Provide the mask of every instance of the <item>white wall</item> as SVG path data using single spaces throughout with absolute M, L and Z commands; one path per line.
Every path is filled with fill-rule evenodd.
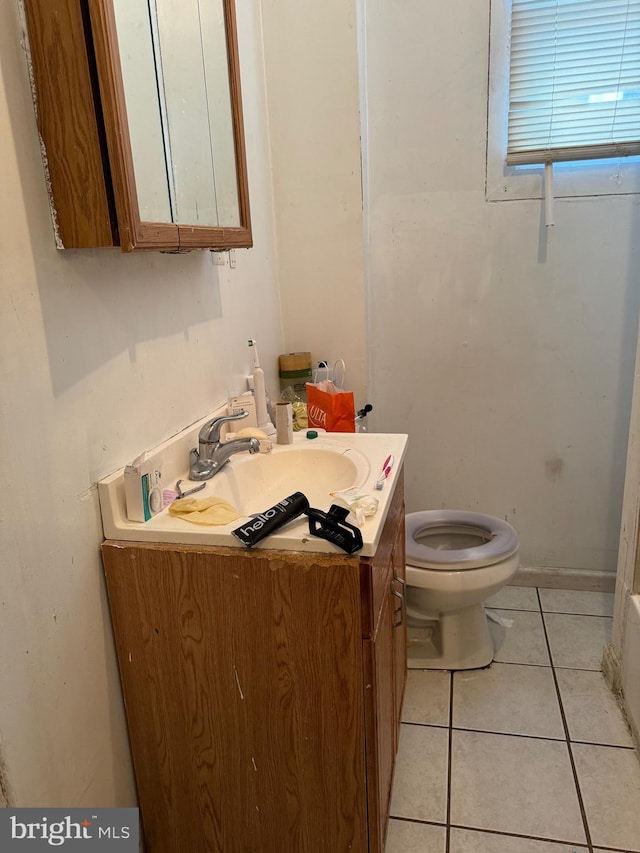
M 435 507 L 466 508 L 507 518 L 520 531 L 522 564 L 615 571 L 639 303 L 640 242 L 638 196 L 556 201 L 556 227 L 547 235 L 541 223 L 540 201 L 485 202 L 489 2 L 451 0 L 445 14 L 435 14 L 435 4 L 416 0 L 370 0 L 366 4 L 367 175 L 370 325 L 369 352 L 370 383 L 378 430 L 410 432 L 407 472 L 407 510 Z
M 16 4 L 0 3 L 0 275 L 3 309 L 0 315 L 0 471 L 0 526 L 2 565 L 0 580 L 0 758 L 12 805 L 132 805 L 135 796 L 99 552 L 102 535 L 95 483 L 100 478 L 213 409 L 231 393 L 241 390 L 250 364 L 247 338 L 258 339 L 269 385 L 276 384 L 275 358 L 283 346 L 275 267 L 275 243 L 258 0 L 238 4 L 241 64 L 255 248 L 237 252 L 237 269 L 213 266 L 210 254 L 124 256 L 118 250 L 60 251 L 55 250 Z
M 311 351 L 313 360 L 343 358 L 347 364 L 346 386 L 354 392 L 358 409 L 367 402 L 366 337 L 358 70 L 356 0 L 262 0 L 264 27 L 265 58 L 279 261 L 279 275 L 286 351 Z

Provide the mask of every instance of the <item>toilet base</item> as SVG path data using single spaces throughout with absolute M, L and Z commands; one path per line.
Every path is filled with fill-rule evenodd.
M 495 650 L 483 604 L 479 603 L 457 611 L 440 614 L 436 619 L 419 619 L 409 609 L 407 633 L 408 659 L 407 664 L 409 669 L 428 669 L 465 670 L 485 667 L 492 662 Z

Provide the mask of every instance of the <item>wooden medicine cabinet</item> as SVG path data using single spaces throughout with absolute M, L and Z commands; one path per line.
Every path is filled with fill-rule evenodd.
M 58 248 L 120 247 L 125 252 L 140 250 L 186 251 L 194 249 L 226 249 L 248 247 L 252 244 L 234 0 L 23 0 L 27 27 L 32 83 Z

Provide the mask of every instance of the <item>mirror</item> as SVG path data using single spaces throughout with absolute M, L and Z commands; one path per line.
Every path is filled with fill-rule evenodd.
M 89 0 L 90 19 L 122 250 L 162 248 L 181 251 L 197 248 L 231 248 L 252 245 L 251 238 L 234 0 Z
M 142 220 L 167 223 L 189 223 L 207 226 L 239 226 L 240 222 L 224 8 L 222 0 L 114 0 L 114 11 L 139 210 Z
M 123 251 L 146 250 L 180 251 L 250 247 L 252 242 L 242 109 L 235 3 L 231 0 L 23 0 L 27 26 L 29 62 L 57 245 L 60 249 L 119 246 Z

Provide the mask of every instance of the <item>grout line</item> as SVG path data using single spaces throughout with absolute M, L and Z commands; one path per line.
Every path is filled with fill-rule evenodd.
M 552 611 L 544 611 L 543 609 L 542 613 L 546 615 L 551 615 L 555 616 L 558 615 L 577 616 L 590 618 L 609 619 L 613 619 L 613 616 L 609 614 L 579 613 L 578 612 Z
M 448 736 L 447 789 L 446 818 L 445 841 L 445 853 L 450 853 L 450 827 L 451 807 L 452 769 L 452 745 L 453 723 L 454 674 L 451 670 L 449 673 L 450 682 L 449 689 L 449 732 Z
M 523 662 L 494 660 L 491 664 L 522 666 L 526 666 L 549 669 L 552 667 L 552 663 L 546 664 L 536 664 Z M 572 667 L 556 664 L 555 669 L 579 671 L 584 672 L 596 672 L 601 673 L 602 669 L 596 669 L 584 667 Z
M 589 741 L 579 740 L 570 739 L 570 743 L 574 745 L 582 745 L 600 747 L 614 749 L 621 749 L 633 751 L 636 749 L 634 745 L 625 745 L 605 743 L 593 742 Z
M 543 611 L 542 616 L 543 630 L 551 663 L 551 668 L 557 696 L 563 726 L 565 731 L 567 748 L 574 780 L 580 810 L 582 817 L 586 840 L 589 852 L 593 853 L 593 845 L 584 802 L 580 786 L 572 748 L 567 720 L 562 700 L 561 693 L 553 660 L 545 619 L 545 615 Z M 541 597 L 538 589 L 536 587 L 536 593 L 541 606 Z
M 596 848 L 600 851 L 604 851 L 604 853 L 636 853 L 636 851 L 631 851 L 627 848 L 623 849 L 624 848 L 601 847 Z M 637 852 L 640 853 L 640 851 Z
M 566 734 L 561 736 L 537 735 L 499 730 L 492 730 L 461 726 L 452 726 L 414 721 L 401 720 L 401 724 L 426 728 L 448 729 L 455 731 L 485 734 L 491 734 L 503 736 L 557 742 L 563 742 L 567 740 Z M 625 749 L 631 751 L 635 750 L 635 745 L 596 742 L 579 739 L 569 738 L 570 743 L 574 744 L 601 747 L 615 749 Z
M 403 816 L 398 815 L 394 815 L 390 813 L 389 818 L 394 820 L 431 826 L 440 827 L 446 830 L 446 824 L 440 822 L 427 820 L 420 818 L 414 818 Z
M 537 735 L 522 734 L 513 732 L 508 732 L 471 728 L 457 727 L 453 730 L 474 733 L 497 735 L 505 737 L 515 737 L 519 738 L 557 742 L 564 742 L 565 736 L 557 737 Z
M 538 609 L 525 609 L 513 607 L 503 607 L 486 604 L 487 609 L 513 612 L 530 613 L 538 613 L 554 615 L 583 616 L 597 618 L 608 618 L 613 619 L 613 614 L 609 613 L 599 613 L 599 614 L 570 611 L 561 611 Z
M 603 851 L 603 853 L 636 853 L 636 851 L 631 851 L 627 848 L 618 848 L 606 847 L 599 846 L 601 847 L 597 847 L 598 851 Z
M 602 673 L 602 668 L 597 668 L 599 669 L 584 667 L 572 667 L 564 665 L 560 665 L 556 664 L 554 668 L 557 670 L 575 670 L 585 672 Z
M 521 834 L 506 831 L 460 825 L 455 824 L 452 828 L 489 834 L 492 835 L 502 836 L 545 842 L 552 844 L 562 844 L 568 846 L 573 846 L 581 850 L 587 850 L 585 842 L 574 842 L 561 839 L 554 839 L 546 837 Z
M 498 735 L 500 736 L 552 741 L 556 742 L 565 740 L 565 736 L 559 737 L 555 737 L 532 735 L 523 734 L 511 732 L 499 731 L 471 728 L 453 725 L 449 727 L 451 731 L 455 731 Z M 424 723 L 401 721 L 403 724 L 408 725 L 420 726 L 426 728 L 444 728 L 446 727 Z
M 491 835 L 545 842 L 551 844 L 562 844 L 568 846 L 573 846 L 582 850 L 587 850 L 585 842 L 574 842 L 563 839 L 556 839 L 544 837 L 491 829 L 480 827 L 457 824 L 445 825 L 439 822 L 426 820 L 421 818 L 415 818 L 390 814 L 390 819 L 403 822 L 444 828 L 483 833 Z M 627 851 L 620 850 L 617 848 L 600 848 L 610 853 L 627 853 Z

